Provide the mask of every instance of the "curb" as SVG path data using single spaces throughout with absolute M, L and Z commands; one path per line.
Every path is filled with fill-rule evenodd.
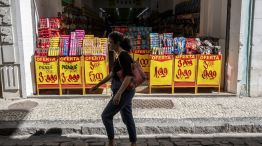
M 220 97 L 233 98 L 239 98 L 236 94 L 224 93 L 216 93 L 212 94 L 137 94 L 136 93 L 135 98 L 216 98 Z M 31 99 L 76 99 L 80 98 L 93 99 L 103 99 L 112 97 L 110 95 L 100 94 L 91 94 L 89 95 L 52 95 L 37 95 L 29 96 L 26 98 Z
M 136 119 L 137 135 L 166 135 L 189 134 L 208 134 L 231 133 L 262 133 L 262 118 L 242 118 L 222 119 L 218 119 L 213 118 L 209 119 L 183 119 L 179 120 L 173 119 L 164 120 L 156 119 Z M 23 135 L 31 135 L 35 136 L 48 135 L 70 135 L 74 134 L 86 136 L 102 135 L 106 135 L 106 131 L 101 121 L 99 120 L 92 121 L 26 121 L 0 122 L 0 136 Z M 125 125 L 118 119 L 114 121 L 115 125 L 115 131 L 116 135 L 121 136 L 127 136 L 127 131 Z

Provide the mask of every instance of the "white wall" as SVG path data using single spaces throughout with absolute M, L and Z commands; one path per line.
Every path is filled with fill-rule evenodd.
M 250 88 L 250 92 L 251 96 L 256 97 L 262 97 L 262 55 L 262 47 L 261 49 L 262 40 L 262 0 L 256 0 L 255 7 L 254 18 L 253 37 L 253 45 L 251 57 L 251 69 Z
M 208 36 L 218 38 L 220 39 L 220 45 L 222 48 L 222 55 L 225 56 L 225 46 L 226 32 L 227 12 L 227 0 L 201 0 L 200 13 L 200 36 Z M 224 86 L 224 74 L 222 74 L 221 79 L 221 83 L 222 89 Z M 225 62 L 225 57 L 223 57 L 222 64 L 226 63 Z M 224 73 L 224 68 L 222 65 L 222 73 Z
M 226 33 L 226 27 L 227 9 L 227 0 L 201 0 L 200 19 L 201 17 L 200 28 L 200 35 L 203 36 L 210 36 L 218 38 L 225 39 Z
M 27 96 L 32 95 L 33 91 L 32 77 L 33 78 L 35 77 L 31 75 L 31 67 L 30 65 L 32 60 L 31 57 L 33 55 L 34 51 L 33 34 L 33 30 L 32 15 L 31 0 L 22 0 L 24 1 L 20 2 L 21 28 L 22 36 L 18 36 L 19 45 L 22 45 L 18 47 L 22 47 L 24 49 L 21 49 L 23 54 L 19 54 L 24 57 L 20 59 L 22 60 L 20 61 L 24 61 L 24 66 L 22 66 L 25 72 L 26 90 L 26 94 Z
M 231 5 L 231 12 L 230 29 L 229 52 L 228 56 L 228 61 L 226 64 L 227 69 L 226 76 L 227 80 L 226 81 L 227 87 L 227 91 L 234 93 L 237 93 L 237 82 L 238 72 L 241 70 L 238 70 L 239 48 L 240 50 L 240 31 L 241 13 L 241 1 L 239 0 L 232 0 Z

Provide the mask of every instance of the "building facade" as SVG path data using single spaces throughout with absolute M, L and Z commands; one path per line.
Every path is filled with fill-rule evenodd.
M 226 92 L 234 93 L 241 96 L 262 97 L 262 62 L 260 45 L 262 42 L 262 28 L 260 27 L 262 24 L 262 0 L 223 0 L 219 1 L 215 0 L 201 0 L 201 20 L 200 29 L 202 34 L 211 35 L 221 38 L 221 43 L 223 47 L 228 48 L 225 53 L 227 54 L 223 61 L 225 62 L 225 66 L 223 69 L 225 80 L 222 81 Z M 35 1 L 31 0 L 0 0 L 0 56 L 0 65 L 1 69 L 0 73 L 1 77 L 0 91 L 1 97 L 7 99 L 17 97 L 21 97 L 25 98 L 34 94 L 35 92 L 34 68 L 33 57 L 35 45 L 35 30 L 36 26 L 35 19 L 37 13 Z M 175 0 L 169 0 L 168 3 L 176 3 Z M 224 14 L 226 10 L 230 13 Z M 220 14 L 218 19 L 216 14 Z M 219 6 L 219 10 L 215 8 Z M 224 21 L 219 21 L 220 19 Z

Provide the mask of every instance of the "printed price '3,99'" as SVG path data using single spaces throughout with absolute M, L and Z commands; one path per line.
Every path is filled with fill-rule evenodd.
M 47 74 L 49 75 L 43 75 L 42 71 L 41 73 L 40 71 L 39 74 L 37 75 L 39 75 L 38 79 L 40 83 L 43 83 L 44 81 L 48 83 L 55 83 L 58 79 L 57 75 Z
M 73 74 L 68 75 L 68 76 L 67 78 L 63 72 L 61 75 L 61 80 L 63 83 L 68 82 L 78 82 L 80 78 L 80 75 L 79 74 L 75 74 L 71 75 Z

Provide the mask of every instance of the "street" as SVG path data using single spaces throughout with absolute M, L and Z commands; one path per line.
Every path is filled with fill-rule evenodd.
M 183 137 L 169 137 L 159 136 L 153 137 L 145 136 L 147 137 L 140 136 L 138 139 L 138 146 L 262 146 L 262 137 L 258 137 L 254 136 L 247 137 L 243 136 L 244 137 L 226 136 L 220 136 L 215 138 L 211 136 L 203 137 L 198 138 L 194 136 L 190 137 L 191 136 Z M 10 140 L 10 138 L 5 139 L 4 137 L 1 138 L 0 143 L 1 146 L 29 146 L 33 145 L 34 146 L 106 146 L 106 141 L 107 141 L 106 137 L 89 137 L 87 138 L 74 136 L 69 138 L 67 137 L 50 135 L 48 136 L 33 137 L 25 138 L 18 138 L 15 140 Z M 129 146 L 129 142 L 127 137 L 117 138 L 117 146 Z

